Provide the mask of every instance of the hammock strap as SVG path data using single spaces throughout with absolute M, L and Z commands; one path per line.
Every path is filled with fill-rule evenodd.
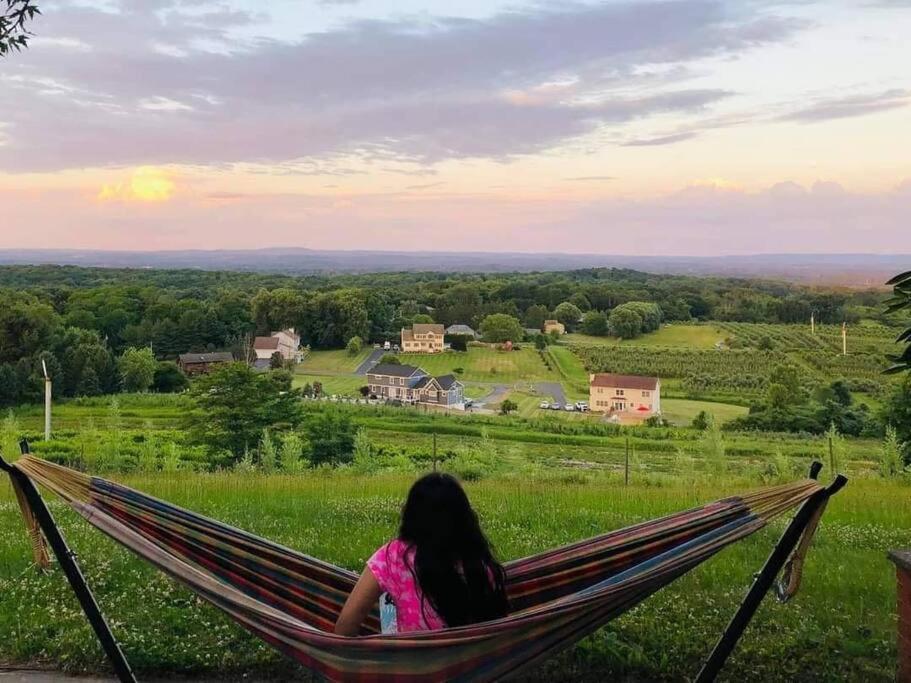
M 20 482 L 17 477 L 11 476 L 10 481 L 29 536 L 35 565 L 44 570 L 50 568 L 50 559 L 45 539 L 41 531 L 39 523 L 31 507 L 28 503 L 25 493 Z
M 798 591 L 801 583 L 804 564 L 806 557 L 822 516 L 828 503 L 827 496 L 816 509 L 806 526 L 797 545 L 783 568 L 781 575 L 775 586 L 775 592 L 779 602 L 784 603 L 790 600 Z

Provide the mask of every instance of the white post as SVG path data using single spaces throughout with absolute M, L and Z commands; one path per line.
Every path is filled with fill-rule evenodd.
M 815 335 L 815 314 L 811 312 L 811 321 L 810 319 L 811 325 L 811 333 Z
M 45 381 L 45 433 L 44 437 L 47 442 L 51 437 L 51 414 L 52 392 L 52 383 L 50 378 L 46 376 Z
M 843 355 L 847 355 L 846 326 L 846 322 L 843 322 L 842 329 Z

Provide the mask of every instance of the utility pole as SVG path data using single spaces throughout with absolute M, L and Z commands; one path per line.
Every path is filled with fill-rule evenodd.
M 46 364 L 44 360 L 42 360 L 42 366 L 45 382 L 45 424 L 44 435 L 45 441 L 49 441 L 51 437 L 51 415 L 52 393 L 52 381 L 48 374 Z
M 815 312 L 811 312 L 811 316 L 810 320 L 811 324 L 811 334 L 815 334 Z
M 845 356 L 847 355 L 847 339 L 846 324 L 846 320 L 842 325 L 842 347 L 843 345 L 842 355 Z

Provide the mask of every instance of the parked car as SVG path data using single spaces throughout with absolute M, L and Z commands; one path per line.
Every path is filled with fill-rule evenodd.
M 373 348 L 378 350 L 382 348 L 380 343 L 374 343 Z
M 547 401 L 543 401 L 539 404 L 539 408 L 542 409 L 546 410 L 550 408 L 551 406 L 549 402 Z
M 562 405 L 558 403 L 551 403 L 549 407 L 551 411 L 552 410 L 560 410 L 562 409 Z
M 589 411 L 589 406 L 587 402 L 583 401 L 579 401 L 574 404 L 577 411 L 584 412 Z
M 389 350 L 391 349 L 391 342 L 387 341 L 386 341 L 383 346 L 383 349 L 388 351 Z
M 400 348 L 399 344 L 394 344 L 392 348 L 392 350 L 396 353 L 400 352 Z
M 569 403 L 567 403 L 564 408 L 565 411 L 569 412 L 573 412 L 577 409 L 576 408 L 573 404 Z
M 464 406 L 467 408 L 472 407 L 474 404 L 474 399 L 469 398 L 465 398 L 464 401 Z

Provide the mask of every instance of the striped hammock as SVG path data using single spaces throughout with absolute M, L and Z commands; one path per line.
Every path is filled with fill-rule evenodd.
M 332 681 L 415 683 L 419 681 L 494 681 L 526 669 L 594 631 L 726 547 L 762 529 L 772 519 L 807 500 L 824 487 L 809 479 L 737 496 L 602 535 L 505 564 L 511 614 L 495 621 L 432 632 L 380 634 L 378 613 L 371 615 L 358 638 L 333 635 L 334 622 L 359 575 L 120 485 L 26 455 L 12 465 L 32 480 L 57 493 L 92 525 L 183 584 L 271 645 Z M 40 535 L 33 533 L 38 562 L 48 559 Z M 797 588 L 792 576 L 790 592 Z

